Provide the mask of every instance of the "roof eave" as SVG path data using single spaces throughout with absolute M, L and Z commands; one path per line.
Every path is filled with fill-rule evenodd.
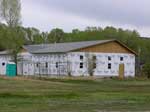
M 126 48 L 131 52 L 137 56 L 138 56 L 138 53 L 133 50 L 123 43 L 117 40 L 114 40 Z

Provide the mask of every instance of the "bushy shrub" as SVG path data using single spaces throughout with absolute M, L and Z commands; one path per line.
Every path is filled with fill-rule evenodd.
M 150 63 L 148 63 L 144 65 L 142 69 L 142 70 L 145 76 L 146 75 L 149 79 L 150 77 Z

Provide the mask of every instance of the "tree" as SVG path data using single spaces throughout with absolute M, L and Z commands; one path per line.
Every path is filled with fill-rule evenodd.
M 16 67 L 17 65 L 17 55 L 19 52 L 24 42 L 23 39 L 25 37 L 21 37 L 23 36 L 22 28 L 20 27 L 21 21 L 21 4 L 20 0 L 0 0 L 0 15 L 1 19 L 5 21 L 6 22 L 8 27 L 6 29 L 4 34 L 5 38 L 4 39 L 4 36 L 2 41 L 3 41 L 2 45 L 3 47 L 11 52 L 14 63 L 15 61 Z M 16 70 L 17 72 L 17 67 Z
M 48 41 L 52 43 L 58 43 L 63 41 L 64 37 L 64 31 L 62 29 L 56 28 L 57 29 L 52 29 L 48 36 Z
M 45 43 L 45 41 L 41 34 L 35 34 L 34 36 L 33 34 L 34 42 L 32 43 L 37 44 L 41 44 Z
M 25 33 L 26 44 L 31 43 L 32 44 L 34 40 L 33 37 L 33 32 L 31 28 L 26 28 L 24 29 Z
M 113 38 L 116 38 L 117 36 L 117 29 L 113 27 L 107 27 L 103 30 L 104 36 L 107 38 L 111 38 L 109 39 Z
M 2 45 L 3 43 L 3 39 L 5 39 L 5 35 L 4 35 L 6 27 L 6 25 L 4 24 L 0 24 L 0 51 L 5 49 L 4 48 Z
M 146 63 L 143 67 L 143 71 L 144 75 L 146 75 L 149 79 L 150 77 L 150 63 Z
M 0 0 L 0 15 L 2 19 L 6 22 L 9 27 L 15 27 L 21 24 L 20 17 L 21 19 L 21 4 L 20 0 Z
M 49 33 L 45 32 L 39 33 L 41 32 L 37 29 L 32 27 L 33 28 L 23 28 L 23 29 L 25 33 L 25 40 L 26 40 L 25 44 L 37 44 L 46 43 L 48 34 Z
M 9 50 L 12 55 L 13 60 L 11 60 L 17 64 L 18 59 L 17 61 L 17 55 L 21 48 L 24 43 L 24 32 L 23 32 L 21 27 L 16 27 L 15 29 L 9 28 L 5 29 L 5 34 L 4 32 L 5 38 L 3 38 L 3 43 L 1 44 L 3 47 L 4 48 L 8 50 Z
M 87 71 L 90 76 L 93 76 L 94 69 L 96 68 L 96 56 L 93 55 L 89 53 L 86 53 L 85 56 L 87 60 L 86 63 L 87 67 Z
M 42 32 L 41 35 L 41 37 L 44 43 L 47 43 L 48 36 L 48 32 Z
M 93 26 L 93 27 L 88 26 L 88 27 L 85 28 L 85 31 L 88 32 L 94 32 L 102 30 L 100 28 L 100 27 Z
M 73 34 L 77 34 L 81 31 L 78 29 L 73 29 L 72 32 Z

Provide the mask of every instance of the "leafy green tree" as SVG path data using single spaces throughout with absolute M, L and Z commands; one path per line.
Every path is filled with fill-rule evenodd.
M 42 32 L 41 35 L 41 37 L 43 41 L 43 43 L 49 43 L 47 42 L 48 38 L 48 32 Z
M 150 63 L 146 63 L 143 67 L 143 71 L 144 75 L 146 75 L 149 79 L 150 77 Z
M 78 29 L 73 29 L 72 32 L 73 34 L 77 34 L 81 31 Z
M 4 50 L 4 47 L 2 46 L 3 40 L 5 37 L 4 32 L 5 34 L 6 25 L 4 24 L 0 24 L 0 50 Z
M 64 39 L 64 31 L 62 29 L 56 28 L 57 29 L 52 29 L 48 36 L 48 41 L 51 43 L 58 43 L 63 41 Z
M 1 46 L 6 49 L 9 50 L 12 55 L 13 60 L 16 64 L 17 66 L 17 55 L 21 48 L 24 43 L 23 39 L 22 35 L 23 36 L 22 28 L 20 27 L 21 23 L 21 4 L 20 0 L 0 0 L 0 15 L 1 19 L 5 21 L 7 23 L 7 27 L 3 30 L 3 37 L 0 41 L 2 41 Z
M 91 32 L 100 31 L 102 29 L 99 27 L 94 26 L 92 27 L 89 26 L 85 28 L 86 33 L 87 32 Z
M 12 53 L 13 60 L 17 65 L 17 55 L 24 43 L 24 34 L 20 27 L 18 27 L 14 29 L 10 28 L 8 28 L 6 29 L 4 34 L 5 36 L 5 38 L 3 38 L 3 42 L 1 44 L 3 47 L 4 48 L 8 50 Z
M 44 43 L 44 39 L 45 40 L 43 36 L 43 34 L 41 34 L 39 30 L 35 28 L 31 27 L 33 28 L 24 28 L 25 36 L 26 42 L 24 43 L 29 44 L 39 44 Z
M 118 33 L 116 28 L 112 27 L 107 27 L 103 30 L 104 36 L 107 38 L 111 38 L 109 39 L 113 38 L 116 38 L 117 37 L 117 33 Z
M 43 39 L 41 35 L 42 34 L 37 34 L 33 35 L 34 40 L 34 44 L 40 44 L 45 43 L 44 37 Z

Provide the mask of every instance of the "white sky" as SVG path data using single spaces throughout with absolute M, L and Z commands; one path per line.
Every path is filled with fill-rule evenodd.
M 62 28 L 65 32 L 70 32 L 72 29 L 77 28 L 81 30 L 85 29 L 85 27 L 90 26 L 99 26 L 103 27 L 108 26 L 120 27 L 126 29 L 135 29 L 139 32 L 140 32 L 141 36 L 149 36 L 150 38 L 150 7 L 149 9 L 150 4 L 150 0 L 81 0 L 29 0 L 21 0 L 22 2 L 22 18 L 23 26 L 28 27 L 35 27 L 41 30 L 42 31 L 49 31 L 53 28 L 57 28 L 55 27 Z

